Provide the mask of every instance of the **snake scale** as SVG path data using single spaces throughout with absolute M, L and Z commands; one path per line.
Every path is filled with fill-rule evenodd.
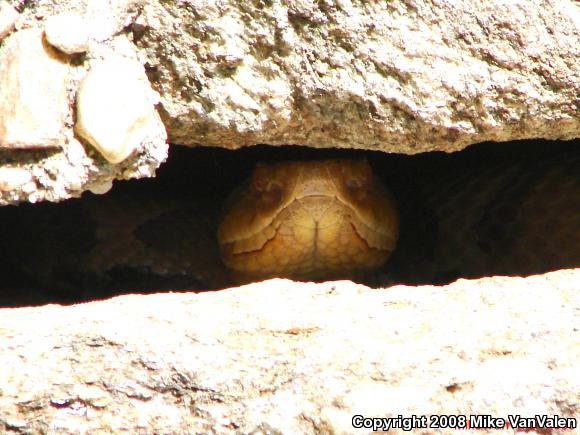
M 494 152 L 441 159 L 423 166 L 420 158 L 394 158 L 378 154 L 301 159 L 276 159 L 269 163 L 258 163 L 249 176 L 220 189 L 178 189 L 153 182 L 144 190 L 129 184 L 101 197 L 93 195 L 59 204 L 26 205 L 0 208 L 0 245 L 3 255 L 4 282 L 27 275 L 46 289 L 67 288 L 106 291 L 176 288 L 208 289 L 277 276 L 304 279 L 353 278 L 364 282 L 393 283 L 444 283 L 460 277 L 475 277 L 494 274 L 527 275 L 559 268 L 580 266 L 580 153 L 577 147 L 567 145 L 548 153 L 518 153 L 507 157 Z M 182 185 L 191 186 L 189 179 L 182 175 Z

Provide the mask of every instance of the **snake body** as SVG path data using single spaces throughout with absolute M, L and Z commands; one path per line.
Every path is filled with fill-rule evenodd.
M 190 189 L 176 195 L 175 190 L 126 188 L 101 197 L 92 196 L 59 204 L 42 204 L 0 208 L 0 248 L 3 252 L 4 284 L 10 274 L 34 276 L 44 289 L 66 285 L 71 289 L 100 287 L 104 291 L 174 288 L 209 289 L 276 276 L 303 279 L 358 278 L 372 273 L 383 283 L 447 282 L 458 277 L 474 277 L 492 274 L 528 275 L 558 268 L 580 266 L 580 154 L 576 148 L 569 147 L 548 157 L 507 159 L 478 158 L 434 165 L 433 170 L 417 169 L 411 173 L 399 164 L 383 164 L 359 159 L 301 160 L 258 164 L 250 176 L 227 197 Z M 386 189 L 376 173 L 384 179 L 392 194 Z

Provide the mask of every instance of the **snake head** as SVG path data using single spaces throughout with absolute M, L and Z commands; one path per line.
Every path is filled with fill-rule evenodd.
M 273 276 L 311 278 L 333 276 L 376 267 L 384 263 L 393 249 L 398 235 L 398 219 L 392 198 L 376 177 L 366 160 L 336 160 L 295 161 L 257 164 L 250 178 L 226 200 L 218 229 L 218 241 L 224 263 L 234 270 L 260 278 Z

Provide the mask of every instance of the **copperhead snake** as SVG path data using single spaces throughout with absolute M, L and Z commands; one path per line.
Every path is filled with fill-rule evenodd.
M 334 277 L 343 277 L 382 266 L 394 249 L 398 236 L 398 217 L 393 198 L 374 174 L 366 160 L 324 160 L 287 162 L 272 164 L 259 163 L 254 170 L 252 176 L 231 195 L 226 203 L 218 229 L 217 237 L 224 263 L 237 272 L 252 278 L 284 277 L 306 279 L 326 279 Z
M 411 176 L 402 171 L 401 186 L 391 195 L 366 159 L 315 159 L 258 164 L 251 175 L 223 203 L 210 195 L 173 196 L 150 189 L 139 192 L 131 188 L 121 193 L 55 204 L 0 208 L 0 247 L 5 254 L 3 265 L 35 276 L 45 288 L 73 280 L 75 286 L 110 288 L 110 279 L 132 271 L 120 287 L 146 271 L 134 288 L 144 285 L 150 291 L 158 288 L 153 276 L 170 276 L 173 280 L 163 289 L 178 286 L 195 289 L 214 288 L 276 276 L 303 279 L 357 278 L 378 272 L 380 283 L 447 282 L 455 278 L 499 274 L 530 274 L 558 268 L 580 266 L 580 153 L 570 147 L 552 157 L 500 161 L 473 159 L 477 165 L 465 164 L 458 170 L 441 164 L 432 172 L 420 169 Z M 391 168 L 378 165 L 383 179 L 398 163 Z

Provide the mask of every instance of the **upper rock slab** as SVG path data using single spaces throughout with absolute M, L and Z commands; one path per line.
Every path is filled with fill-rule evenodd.
M 221 1 L 190 0 L 178 2 L 147 1 L 133 26 L 134 41 L 148 57 L 151 77 L 161 94 L 165 121 L 171 141 L 184 144 L 208 144 L 233 148 L 254 143 L 283 144 L 294 143 L 320 147 L 352 147 L 411 153 L 433 149 L 453 151 L 475 142 L 533 138 L 568 139 L 579 136 L 580 120 L 577 99 L 580 91 L 579 10 L 572 0 L 474 2 L 470 0 L 365 2 L 337 1 Z

